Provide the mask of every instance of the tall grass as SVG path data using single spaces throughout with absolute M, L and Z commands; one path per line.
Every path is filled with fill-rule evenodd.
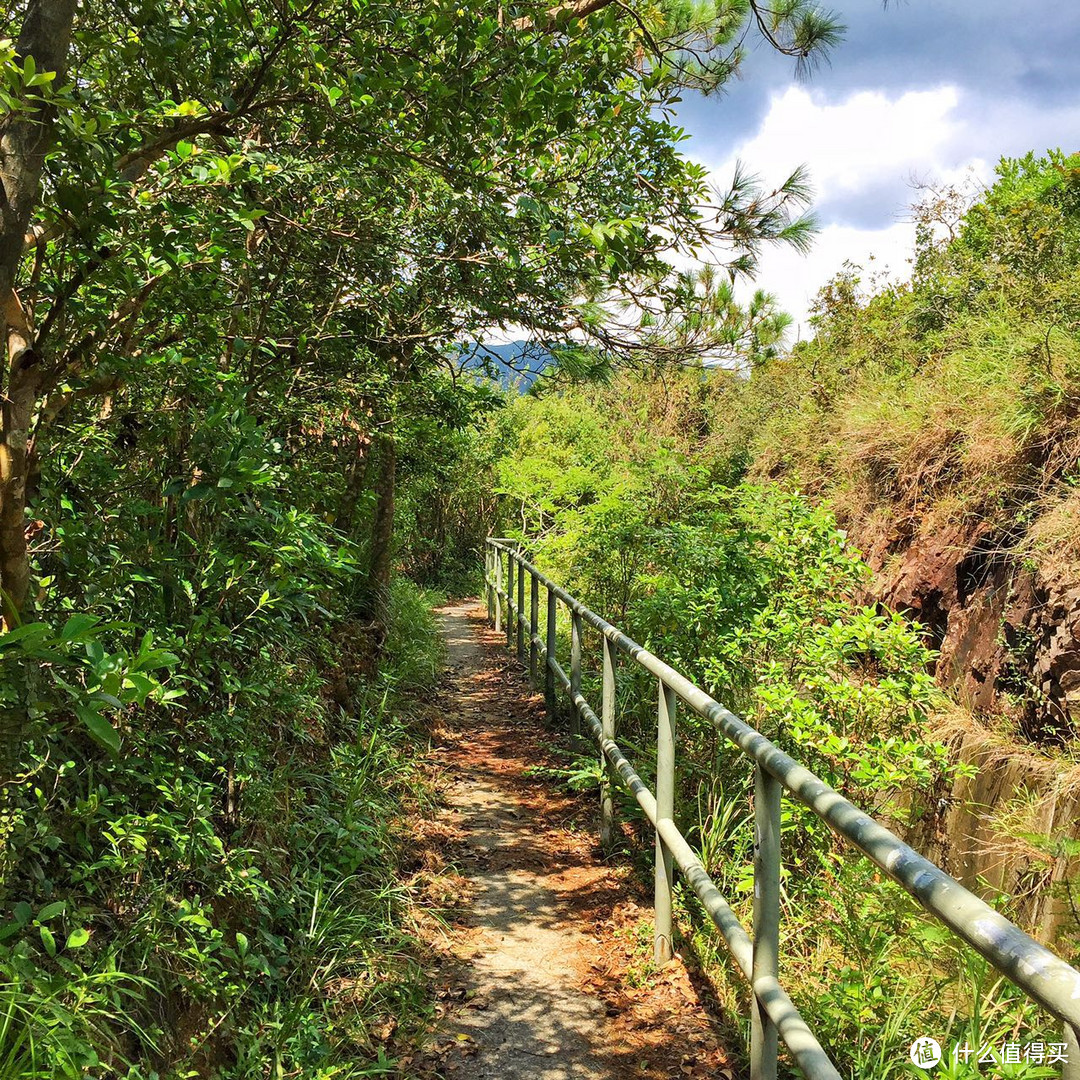
M 176 737 L 160 739 L 152 769 L 138 757 L 115 763 L 73 797 L 24 810 L 32 835 L 64 836 L 86 817 L 86 843 L 99 853 L 92 891 L 79 882 L 90 860 L 66 864 L 48 853 L 67 849 L 53 842 L 40 852 L 19 832 L 24 861 L 37 859 L 46 869 L 54 902 L 31 896 L 14 923 L 0 930 L 0 1080 L 46 1080 L 91 1075 L 102 1080 L 178 1080 L 196 1075 L 235 1080 L 291 1076 L 328 1080 L 390 1075 L 395 1069 L 395 1048 L 421 1036 L 433 1009 L 417 943 L 408 931 L 413 900 L 400 869 L 410 856 L 402 822 L 430 799 L 417 763 L 427 744 L 422 727 L 412 716 L 411 696 L 432 685 L 440 667 L 441 645 L 424 596 L 406 583 L 397 583 L 386 658 L 378 676 L 356 683 L 350 710 L 342 712 L 325 694 L 322 667 L 338 660 L 325 642 L 260 676 L 271 692 L 266 705 L 233 716 L 233 747 L 188 747 Z M 174 767 L 169 781 L 162 762 L 179 750 L 193 758 Z M 221 811 L 223 780 L 236 807 Z M 155 791 L 148 802 L 142 774 L 154 776 Z M 216 754 L 230 754 L 232 772 L 217 766 Z M 112 805 L 111 789 L 129 793 Z

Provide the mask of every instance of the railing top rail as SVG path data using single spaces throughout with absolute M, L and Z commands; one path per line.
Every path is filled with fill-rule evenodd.
M 505 552 L 589 624 L 642 667 L 652 673 L 745 754 L 755 760 L 790 793 L 912 895 L 923 906 L 1050 1012 L 1080 1030 L 1080 973 L 844 797 L 680 673 L 565 591 L 521 555 L 519 542 L 508 538 L 489 538 L 487 544 Z

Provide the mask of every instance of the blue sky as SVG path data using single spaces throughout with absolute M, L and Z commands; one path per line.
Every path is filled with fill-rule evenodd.
M 768 183 L 777 182 L 800 163 L 808 165 L 816 194 L 815 210 L 823 229 L 809 257 L 775 251 L 764 258 L 758 284 L 773 292 L 802 325 L 813 293 L 848 259 L 873 271 L 905 276 L 913 238 L 907 207 L 917 199 L 916 182 L 990 184 L 997 159 L 1052 147 L 1080 151 L 1080 5 L 1073 0 L 903 0 L 884 6 L 874 0 L 834 0 L 833 6 L 848 27 L 844 41 L 808 79 L 796 80 L 791 61 L 756 46 L 747 58 L 742 77 L 721 97 L 686 97 L 677 115 L 687 132 L 686 153 L 709 168 L 721 188 L 739 159 Z

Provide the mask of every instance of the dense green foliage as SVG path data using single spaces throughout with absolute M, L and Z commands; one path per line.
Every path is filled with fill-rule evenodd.
M 799 176 L 769 195 L 742 177 L 707 219 L 705 171 L 682 156 L 672 111 L 684 86 L 716 90 L 739 68 L 747 33 L 758 27 L 775 49 L 809 62 L 837 38 L 836 25 L 803 0 L 765 17 L 753 0 L 648 4 L 639 15 L 623 3 L 479 5 L 372 0 L 3 0 L 0 48 L 0 289 L 5 347 L 0 389 L 0 843 L 0 1072 L 12 1077 L 362 1076 L 391 1070 L 393 1028 L 413 1035 L 432 1002 L 415 978 L 416 944 L 403 943 L 409 908 L 398 836 L 406 810 L 422 795 L 414 764 L 425 737 L 409 720 L 409 695 L 430 686 L 438 666 L 430 617 L 402 568 L 416 581 L 460 585 L 471 576 L 484 519 L 466 453 L 498 394 L 462 373 L 461 344 L 510 323 L 555 346 L 590 337 L 610 351 L 621 338 L 604 313 L 636 297 L 663 326 L 682 326 L 698 304 L 698 283 L 669 271 L 669 252 L 724 241 L 745 271 L 763 242 L 805 243 L 805 185 Z M 675 343 L 680 355 L 777 336 L 767 302 L 743 310 L 727 295 L 713 319 Z
M 928 779 L 933 771 L 910 738 L 935 702 L 926 651 L 917 632 L 898 617 L 858 605 L 858 590 L 867 584 L 867 570 L 826 512 L 778 488 L 723 484 L 728 464 L 709 455 L 706 419 L 675 407 L 666 431 L 659 411 L 697 397 L 702 415 L 722 401 L 729 377 L 700 371 L 640 379 L 624 378 L 613 388 L 518 400 L 497 423 L 517 430 L 516 446 L 498 462 L 506 529 L 519 530 L 554 573 L 589 604 L 623 623 L 631 634 L 768 731 L 779 731 L 821 762 L 835 781 L 850 780 L 869 795 L 895 788 L 898 777 Z M 613 431 L 611 418 L 621 413 L 624 426 Z
M 739 69 L 749 32 L 807 64 L 838 38 L 835 23 L 807 0 L 684 2 L 480 5 L 372 0 L 7 0 L 0 5 L 14 40 L 0 40 L 0 289 L 5 343 L 0 436 L 0 1073 L 15 1078 L 343 1077 L 385 1074 L 428 1016 L 404 868 L 403 821 L 426 797 L 417 761 L 426 741 L 412 699 L 437 677 L 439 647 L 419 584 L 463 590 L 475 582 L 478 541 L 494 525 L 525 537 L 568 584 L 801 754 L 842 789 L 898 817 L 949 771 L 941 749 L 920 734 L 940 700 L 917 627 L 865 604 L 866 568 L 829 511 L 787 488 L 743 480 L 781 472 L 841 505 L 839 486 L 903 485 L 903 455 L 945 425 L 948 438 L 920 451 L 981 514 L 1011 504 L 987 476 L 1027 465 L 1035 434 L 1071 417 L 1075 335 L 1076 161 L 1007 164 L 999 184 L 939 244 L 929 208 L 914 284 L 866 301 L 849 278 L 825 294 L 818 340 L 783 357 L 785 318 L 761 291 L 744 305 L 722 272 L 674 273 L 671 259 L 723 245 L 733 276 L 751 271 L 763 243 L 807 244 L 806 178 L 798 171 L 770 194 L 740 172 L 728 192 L 708 194 L 705 170 L 683 157 L 673 111 L 686 87 L 715 91 Z M 856 942 L 880 961 L 911 924 L 906 912 L 865 885 L 820 829 L 793 816 L 789 888 L 849 931 L 871 915 L 889 922 L 895 936 Z M 739 812 L 747 780 L 706 730 L 688 729 L 687 796 L 702 809 L 692 834 L 727 889 L 745 894 L 749 839 Z M 554 350 L 565 373 L 600 375 L 628 361 L 666 362 L 648 376 L 512 401 L 464 368 L 462 345 L 512 325 Z M 817 1016 L 833 1044 L 851 1044 L 853 1076 L 909 1033 L 901 1022 L 885 1040 L 880 1002 L 900 988 L 893 973 L 858 986 L 854 965 Z M 992 424 L 946 407 L 941 374 L 986 402 Z M 626 735 L 645 742 L 634 704 L 645 698 L 626 680 Z M 853 453 L 847 431 L 881 431 L 900 432 Z M 701 361 L 736 361 L 751 379 L 702 370 Z M 1032 552 L 1053 543 L 1050 526 L 1028 532 Z
M 140 749 L 121 758 L 98 755 L 86 740 L 74 740 L 58 717 L 32 743 L 40 761 L 8 806 L 6 885 L 14 913 L 0 946 L 0 968 L 9 981 L 3 995 L 5 1076 L 150 1075 L 173 1062 L 242 1076 L 263 1076 L 267 1067 L 314 1076 L 339 1075 L 341 1063 L 380 1059 L 378 1028 L 388 1020 L 421 1023 L 427 1009 L 414 948 L 397 928 L 406 895 L 395 873 L 402 842 L 398 823 L 406 806 L 424 795 L 412 763 L 417 735 L 399 709 L 398 690 L 431 680 L 439 658 L 425 604 L 400 593 L 392 644 L 396 663 L 344 713 L 326 692 L 327 678 L 351 663 L 365 663 L 365 645 L 343 632 L 313 637 L 303 625 L 252 607 L 243 635 L 195 647 L 169 684 L 186 687 L 176 708 L 145 711 L 122 735 Z M 225 688 L 218 700 L 196 675 L 203 649 L 213 649 Z
M 508 427 L 517 435 L 497 465 L 503 500 L 503 527 L 527 540 L 539 559 L 587 603 L 618 621 L 629 633 L 742 713 L 759 728 L 791 746 L 830 781 L 862 801 L 887 800 L 889 792 L 936 780 L 943 762 L 941 749 L 924 745 L 917 735 L 941 700 L 926 669 L 931 658 L 915 625 L 860 603 L 869 571 L 826 511 L 781 488 L 730 482 L 730 464 L 710 451 L 709 419 L 719 416 L 731 384 L 729 375 L 698 370 L 661 376 L 623 376 L 611 387 L 520 399 L 498 418 L 492 438 L 506 445 Z M 712 748 L 702 774 L 735 783 L 724 760 L 711 761 Z
M 604 386 L 557 388 L 512 401 L 492 422 L 480 459 L 498 449 L 492 468 L 502 499 L 498 530 L 523 539 L 536 560 L 569 590 L 703 686 L 856 802 L 902 829 L 915 825 L 949 788 L 957 767 L 931 735 L 936 718 L 956 709 L 929 674 L 934 657 L 921 626 L 878 605 L 866 606 L 871 573 L 829 509 L 782 485 L 747 482 L 725 436 L 733 398 L 747 391 L 741 376 L 699 370 L 623 373 Z M 784 804 L 784 977 L 808 1020 L 849 1076 L 883 1078 L 907 1073 L 906 1049 L 918 1033 L 931 1030 L 958 1044 L 1010 1039 L 1011 1033 L 1052 1031 L 1052 1022 L 918 911 L 913 903 L 863 861 L 852 857 L 816 817 Z M 684 830 L 720 887 L 749 922 L 752 884 L 751 769 L 687 709 L 680 712 L 678 813 Z M 655 734 L 655 681 L 629 664 L 621 666 L 618 685 L 618 738 L 648 777 Z M 683 899 L 689 935 L 738 1015 L 746 1015 L 741 986 L 711 928 L 688 893 Z M 587 698 L 598 698 L 597 640 L 585 634 Z M 634 800 L 624 794 L 621 815 L 643 833 L 640 850 L 649 851 L 649 834 Z M 575 786 L 598 783 L 597 766 L 587 759 L 574 765 L 567 777 Z M 1028 1062 L 1016 1067 L 1015 1076 L 1049 1076 L 1049 1067 Z M 973 1061 L 942 1074 L 968 1079 L 980 1075 Z

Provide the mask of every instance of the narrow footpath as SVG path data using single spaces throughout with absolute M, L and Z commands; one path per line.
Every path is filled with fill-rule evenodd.
M 656 972 L 651 967 L 651 911 L 640 881 L 626 859 L 606 862 L 595 839 L 595 793 L 578 797 L 553 770 L 566 764 L 568 742 L 545 727 L 542 697 L 530 689 L 519 666 L 484 619 L 484 606 L 468 601 L 439 611 L 448 650 L 448 670 L 440 700 L 434 764 L 443 777 L 444 807 L 441 818 L 448 858 L 463 877 L 463 899 L 450 935 L 443 1015 L 437 1039 L 441 1075 L 479 1080 L 621 1080 L 632 1077 L 738 1077 L 723 1050 L 715 1016 L 721 1013 L 706 980 L 689 972 L 680 957 Z

